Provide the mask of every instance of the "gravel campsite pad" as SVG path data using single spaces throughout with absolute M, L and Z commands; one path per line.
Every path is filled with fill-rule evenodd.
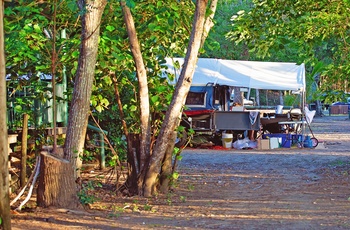
M 127 198 L 116 197 L 112 191 L 96 190 L 96 196 L 100 198 L 86 211 L 29 208 L 21 212 L 12 214 L 12 229 L 333 229 L 350 229 L 350 122 L 347 116 L 314 117 L 311 127 L 315 136 L 320 142 L 317 148 L 313 149 L 283 148 L 271 150 L 235 150 L 189 149 L 184 150 L 182 160 L 179 166 L 180 175 L 177 186 L 171 194 L 150 199 L 134 197 Z

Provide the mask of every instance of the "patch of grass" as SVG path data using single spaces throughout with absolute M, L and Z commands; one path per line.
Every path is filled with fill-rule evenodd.
M 193 186 L 195 185 L 189 184 L 188 186 L 188 190 L 193 191 L 195 187 Z
M 115 212 L 111 212 L 113 213 L 109 213 L 107 216 L 107 218 L 119 218 L 121 215 L 121 213 Z
M 170 205 L 168 206 L 172 205 L 172 196 L 174 196 L 170 193 L 168 193 L 167 196 L 167 200 L 166 200 L 168 205 Z
M 345 161 L 341 160 L 338 160 L 333 162 L 329 165 L 333 167 L 341 166 L 350 165 L 350 162 Z
M 186 202 L 186 197 L 184 196 L 180 196 L 181 203 L 182 202 Z
M 118 207 L 120 206 L 113 205 L 111 208 L 112 212 L 107 215 L 107 218 L 116 218 L 120 217 L 123 212 L 124 212 L 124 208 L 122 207 Z
M 144 205 L 144 210 L 147 211 L 152 211 L 152 206 L 147 204 Z

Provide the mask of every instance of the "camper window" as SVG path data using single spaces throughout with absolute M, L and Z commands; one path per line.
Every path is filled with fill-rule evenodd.
M 189 92 L 187 97 L 186 100 L 186 105 L 192 107 L 205 107 L 206 103 L 206 92 Z

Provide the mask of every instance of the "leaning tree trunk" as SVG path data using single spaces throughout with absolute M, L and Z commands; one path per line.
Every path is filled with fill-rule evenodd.
M 177 136 L 177 132 L 175 130 L 172 135 L 168 141 L 168 146 L 164 156 L 159 177 L 159 191 L 164 194 L 168 192 L 176 179 L 171 176 L 177 169 L 177 158 L 172 162 L 173 157 L 174 149 Z M 214 25 L 214 18 L 217 6 L 218 0 L 211 0 L 209 8 L 210 12 L 204 23 L 203 29 L 203 33 L 201 38 L 200 47 L 202 49 L 211 29 Z M 178 127 L 181 121 L 179 119 L 179 123 L 176 124 L 176 127 Z
M 102 14 L 107 3 L 107 0 L 78 0 L 79 9 L 84 13 L 82 17 L 82 34 L 81 39 L 80 54 L 78 63 L 78 67 L 75 78 L 74 90 L 70 108 L 66 139 L 63 156 L 46 154 L 42 154 L 44 166 L 41 169 L 38 188 L 38 204 L 42 206 L 57 206 L 70 208 L 73 207 L 79 207 L 77 196 L 79 188 L 75 182 L 79 180 L 80 173 L 82 162 L 80 156 L 83 152 L 83 150 L 90 109 L 90 100 L 97 56 L 100 25 Z M 64 191 L 61 191 L 57 194 L 57 188 L 64 188 Z
M 148 88 L 147 74 L 146 69 L 144 64 L 140 46 L 138 40 L 133 18 L 129 8 L 126 4 L 126 2 L 122 0 L 120 3 L 122 9 L 128 35 L 129 39 L 130 47 L 135 64 L 139 87 L 140 113 L 141 130 L 140 143 L 139 164 L 137 185 L 139 193 L 142 191 L 143 182 L 146 166 L 147 161 L 150 155 L 150 138 L 151 134 L 150 121 L 150 108 Z M 136 173 L 135 169 L 132 173 Z
M 148 197 L 152 196 L 155 189 L 156 182 L 161 168 L 161 164 L 168 146 L 168 141 L 175 129 L 181 116 L 181 112 L 184 104 L 191 85 L 194 71 L 198 58 L 199 49 L 201 44 L 201 40 L 203 33 L 203 28 L 205 19 L 206 7 L 209 0 L 204 0 L 202 1 L 196 1 L 196 8 L 193 27 L 191 34 L 189 46 L 185 59 L 184 65 L 179 79 L 176 86 L 172 101 L 166 113 L 165 119 L 163 123 L 152 155 L 150 161 L 144 184 L 144 196 Z
M 208 37 L 209 33 L 211 29 L 214 25 L 214 18 L 217 6 L 218 0 L 211 0 L 210 6 L 209 7 L 210 11 L 210 15 L 206 18 L 205 24 L 204 22 L 204 27 L 203 34 L 201 38 L 201 47 L 203 47 L 207 37 Z
M 3 20 L 4 0 L 0 4 L 0 173 L 0 217 L 0 229 L 11 229 L 10 203 L 9 198 L 9 182 L 8 159 L 8 134 L 6 120 L 6 98 L 7 94 L 5 77 L 5 60 L 4 43 Z
M 72 162 L 76 169 L 75 178 L 79 177 L 82 164 L 81 156 L 83 151 L 90 109 L 90 99 L 92 91 L 98 47 L 98 42 L 100 30 L 101 17 L 107 2 L 106 0 L 79 0 L 78 3 L 81 10 L 86 12 L 82 18 L 82 31 L 80 51 L 77 72 L 75 78 L 73 95 L 70 108 L 64 153 L 65 158 Z

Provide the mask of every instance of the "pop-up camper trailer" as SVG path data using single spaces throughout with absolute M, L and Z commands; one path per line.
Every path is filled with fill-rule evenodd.
M 298 65 L 294 63 L 270 62 L 244 61 L 229 60 L 205 58 L 199 58 L 196 66 L 190 91 L 187 97 L 185 114 L 187 118 L 184 123 L 188 128 L 192 128 L 197 134 L 219 135 L 223 132 L 241 133 L 246 130 L 260 130 L 260 114 L 255 111 L 239 111 L 231 111 L 230 106 L 230 87 L 240 87 L 248 89 L 285 90 L 292 90 L 301 92 L 304 96 L 305 82 L 305 69 L 304 64 Z M 168 58 L 166 63 L 168 73 L 174 74 L 175 78 L 171 83 L 175 85 L 182 69 L 178 69 L 174 66 L 182 66 L 184 62 L 184 58 Z

